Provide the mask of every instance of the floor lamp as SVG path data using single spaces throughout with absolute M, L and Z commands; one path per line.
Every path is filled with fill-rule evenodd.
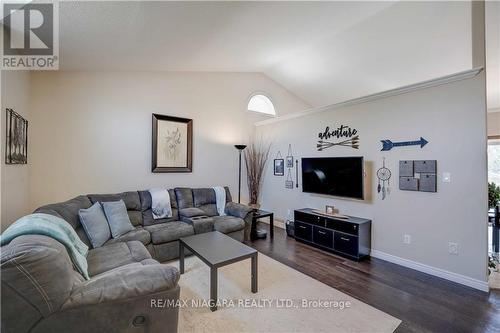
M 241 203 L 241 164 L 242 152 L 246 147 L 246 145 L 235 145 L 235 148 L 238 149 L 239 153 L 239 172 L 238 191 L 238 203 Z

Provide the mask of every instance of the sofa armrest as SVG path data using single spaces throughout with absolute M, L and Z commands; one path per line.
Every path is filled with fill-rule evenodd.
M 226 214 L 244 219 L 246 218 L 249 213 L 253 210 L 252 208 L 246 205 L 241 204 L 232 202 L 228 202 L 226 205 L 225 210 Z
M 98 275 L 76 287 L 72 292 L 70 296 L 64 304 L 63 309 L 73 308 L 88 305 L 97 304 L 129 299 L 152 294 L 176 288 L 180 276 L 177 268 L 163 264 L 130 264 Z
M 179 214 L 181 218 L 186 217 L 186 218 L 190 218 L 199 216 L 203 216 L 207 214 L 202 210 L 198 208 L 192 207 L 189 208 L 184 208 L 179 210 Z

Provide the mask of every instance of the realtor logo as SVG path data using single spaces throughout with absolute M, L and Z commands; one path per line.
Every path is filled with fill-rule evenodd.
M 54 70 L 58 69 L 58 2 L 38 1 L 29 3 L 13 2 L 3 3 L 3 47 L 1 68 L 15 70 Z

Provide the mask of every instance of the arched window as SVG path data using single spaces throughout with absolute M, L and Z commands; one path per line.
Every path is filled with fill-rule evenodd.
M 276 114 L 274 106 L 272 102 L 267 96 L 260 94 L 254 94 L 249 100 L 247 109 L 250 111 L 257 112 L 269 115 L 275 116 Z

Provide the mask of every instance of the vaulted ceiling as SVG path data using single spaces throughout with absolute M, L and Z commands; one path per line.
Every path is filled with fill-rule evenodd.
M 471 35 L 470 4 L 466 2 L 157 2 L 89 2 L 60 2 L 60 60 L 62 70 L 133 70 L 262 72 L 314 107 L 321 106 L 449 74 L 471 68 Z

